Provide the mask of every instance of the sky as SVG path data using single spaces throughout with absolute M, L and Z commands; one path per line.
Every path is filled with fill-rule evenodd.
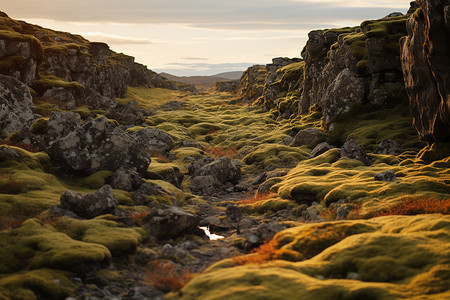
M 143 63 L 156 72 L 165 72 L 180 76 L 211 75 L 223 72 L 244 70 L 253 64 L 267 64 L 275 57 L 300 57 L 300 53 L 306 42 L 308 34 L 311 30 L 359 25 L 364 20 L 381 18 L 392 12 L 406 13 L 410 1 L 386 0 L 363 1 L 357 0 L 190 0 L 28 0 L 2 0 L 0 8 L 12 18 L 22 20 L 51 29 L 79 34 L 91 41 L 104 42 L 108 43 L 112 50 L 134 56 L 137 62 Z

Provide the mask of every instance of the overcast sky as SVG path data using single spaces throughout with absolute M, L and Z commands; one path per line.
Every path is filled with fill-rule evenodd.
M 63 0 L 2 0 L 0 8 L 11 17 L 57 30 L 80 34 L 92 41 L 102 41 L 108 43 L 113 50 L 135 56 L 137 61 L 158 72 L 167 72 L 176 75 L 210 75 L 225 71 L 243 70 L 250 65 L 270 63 L 274 56 L 299 57 L 310 30 L 359 25 L 363 20 L 380 18 L 392 12 L 397 11 L 404 13 L 408 10 L 410 1 L 388 0 L 361 1 L 355 0 L 196 0 Z

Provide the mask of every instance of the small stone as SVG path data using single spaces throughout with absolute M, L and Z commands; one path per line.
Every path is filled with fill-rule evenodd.
M 396 177 L 394 171 L 392 170 L 388 170 L 388 171 L 376 174 L 374 177 L 375 180 L 379 181 L 383 181 L 392 182 L 396 181 Z
M 349 273 L 348 273 L 346 278 L 348 279 L 355 280 L 360 280 L 361 278 L 359 274 L 355 272 L 351 272 Z

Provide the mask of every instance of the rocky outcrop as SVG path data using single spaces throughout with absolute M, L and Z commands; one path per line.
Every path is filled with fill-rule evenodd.
M 143 146 L 146 152 L 150 154 L 167 154 L 173 147 L 174 142 L 172 136 L 165 132 L 161 130 L 154 128 L 146 128 L 139 130 L 132 134 L 138 144 Z
M 39 65 L 43 58 L 43 50 L 39 40 L 30 35 L 24 35 L 14 32 L 1 31 L 0 34 L 0 74 L 2 74 L 14 77 L 28 85 L 32 85 L 36 77 L 38 64 Z
M 21 21 L 12 20 L 3 12 L 0 16 L 0 25 L 2 29 L 0 36 L 0 74 L 13 76 L 35 89 L 38 96 L 42 96 L 49 90 L 61 87 L 66 88 L 87 88 L 76 91 L 72 90 L 66 94 L 66 100 L 74 98 L 78 102 L 92 106 L 93 98 L 105 97 L 111 100 L 117 97 L 122 97 L 126 95 L 128 85 L 154 87 L 172 89 L 190 89 L 182 85 L 178 85 L 150 70 L 145 66 L 134 61 L 134 57 L 116 53 L 105 43 L 91 42 L 78 35 L 47 29 Z M 62 91 L 53 91 L 45 97 L 52 96 L 60 99 Z M 104 98 L 99 102 L 105 102 Z M 104 109 L 104 105 L 98 108 Z M 36 79 L 39 83 L 35 84 Z
M 229 81 L 219 81 L 215 83 L 215 89 L 220 92 L 238 93 L 239 91 L 240 85 L 240 81 L 238 80 L 233 80 Z
M 267 68 L 263 65 L 255 65 L 248 68 L 243 74 L 240 80 L 240 84 L 241 90 L 240 95 L 243 102 L 252 102 L 260 97 L 263 93 L 265 81 L 267 74 Z
M 183 211 L 176 207 L 171 207 L 166 209 L 158 209 L 148 216 L 146 218 L 144 221 L 146 229 L 151 235 L 159 239 L 169 239 L 183 234 L 195 232 L 198 229 L 199 219 L 198 217 L 190 213 Z
M 420 7 L 407 21 L 408 36 L 401 40 L 402 50 L 402 65 L 406 89 L 410 99 L 410 106 L 414 124 L 421 138 L 431 143 L 435 141 L 446 142 L 450 141 L 450 54 L 450 1 L 420 0 Z
M 300 58 L 291 58 L 280 57 L 272 59 L 272 64 L 267 64 L 266 66 L 256 65 L 249 68 L 244 73 L 240 81 L 241 95 L 242 101 L 253 102 L 267 110 L 276 109 L 275 113 L 282 118 L 286 118 L 298 112 L 298 102 L 302 87 L 304 64 Z
M 307 113 L 311 106 L 317 103 L 323 109 L 323 124 L 327 127 L 332 125 L 337 116 L 349 110 L 354 103 L 370 103 L 378 106 L 397 102 L 402 99 L 406 98 L 402 80 L 402 72 L 400 64 L 398 41 L 400 37 L 406 34 L 405 26 L 406 16 L 397 16 L 371 21 L 365 21 L 359 27 L 327 30 L 317 30 L 309 33 L 309 40 L 302 53 L 305 63 L 305 78 L 303 92 L 300 103 L 300 113 Z
M 109 185 L 105 185 L 100 189 L 96 192 L 84 195 L 74 191 L 68 190 L 61 195 L 60 202 L 61 200 L 60 207 L 70 211 L 81 217 L 90 219 L 100 215 L 106 214 L 113 213 L 117 206 L 117 201 L 113 196 L 111 187 Z
M 65 125 L 62 126 L 62 132 L 70 132 L 66 135 L 52 138 L 53 140 L 50 144 L 47 151 L 49 155 L 54 162 L 72 170 L 90 174 L 102 170 L 116 170 L 122 167 L 129 168 L 139 173 L 146 171 L 150 162 L 150 153 L 146 153 L 145 145 L 140 145 L 136 138 L 120 129 L 115 122 L 109 120 L 104 117 L 91 120 L 83 124 L 76 124 L 74 130 L 64 130 Z M 53 120 L 49 120 L 49 127 L 61 128 L 52 124 Z M 74 127 L 73 122 L 69 122 L 67 126 Z
M 188 168 L 191 176 L 191 182 L 190 187 L 193 193 L 211 195 L 218 193 L 224 190 L 225 184 L 230 183 L 236 184 L 239 180 L 241 176 L 240 162 L 226 157 L 222 157 L 216 160 L 210 158 L 206 158 L 202 161 L 190 164 Z
M 3 131 L 7 133 L 12 133 L 31 125 L 35 117 L 34 113 L 32 111 L 33 105 L 30 90 L 27 86 L 14 77 L 0 75 L 0 131 Z

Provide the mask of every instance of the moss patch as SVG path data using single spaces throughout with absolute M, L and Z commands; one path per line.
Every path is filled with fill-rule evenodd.
M 276 235 L 275 239 L 281 243 L 278 250 L 301 251 L 310 251 L 306 246 L 313 246 L 317 251 L 306 255 L 312 258 L 297 262 L 278 260 L 266 263 L 236 266 L 228 260 L 213 265 L 203 274 L 196 277 L 183 288 L 177 299 L 247 299 L 251 298 L 278 299 L 290 298 L 293 294 L 300 299 L 393 299 L 400 298 L 435 299 L 444 298 L 449 295 L 447 288 L 450 278 L 444 270 L 448 270 L 450 261 L 448 251 L 450 227 L 450 216 L 430 215 L 427 216 L 385 217 L 362 221 L 345 221 L 321 224 L 309 224 L 285 230 Z M 359 276 L 359 280 L 346 279 L 350 276 Z M 303 253 L 296 257 L 305 257 Z

